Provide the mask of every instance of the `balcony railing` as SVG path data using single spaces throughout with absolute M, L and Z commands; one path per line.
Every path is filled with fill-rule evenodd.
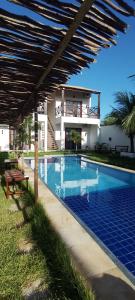
M 100 112 L 98 107 L 90 107 L 87 105 L 75 105 L 69 104 L 67 105 L 61 105 L 56 108 L 56 117 L 66 116 L 71 117 L 88 118 L 100 118 Z
M 47 107 L 46 103 L 43 103 L 38 107 L 37 112 L 38 110 L 38 114 L 43 114 L 47 115 Z

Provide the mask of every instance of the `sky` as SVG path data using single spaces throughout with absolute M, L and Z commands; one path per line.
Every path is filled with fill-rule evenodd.
M 119 91 L 126 91 L 130 92 L 135 93 L 135 80 L 127 78 L 130 75 L 135 74 L 135 18 L 128 18 L 127 20 L 130 27 L 126 34 L 119 34 L 117 41 L 117 46 L 113 46 L 108 49 L 102 49 L 96 59 L 98 61 L 95 63 L 90 65 L 90 69 L 84 69 L 81 74 L 76 76 L 72 76 L 70 80 L 69 79 L 69 84 L 74 85 L 78 85 L 101 91 L 101 118 L 103 119 L 105 115 L 111 111 L 112 106 L 116 106 L 114 102 L 115 98 L 114 94 Z
M 101 91 L 101 120 L 111 111 L 112 106 L 115 106 L 115 93 L 119 91 L 125 91 L 135 93 L 135 79 L 134 81 L 128 78 L 129 75 L 135 74 L 135 17 L 125 18 L 125 19 L 129 27 L 126 34 L 118 33 L 117 42 L 117 46 L 113 46 L 108 49 L 102 49 L 96 59 L 98 61 L 95 63 L 90 65 L 90 68 L 84 69 L 82 71 L 79 75 L 73 75 L 67 83 L 71 85 L 81 86 L 92 89 L 96 90 Z M 19 9 L 18 10 L 19 6 L 13 5 L 6 0 L 0 0 L 0 7 L 19 14 L 28 14 L 28 10 Z M 31 18 L 40 20 L 35 13 L 31 14 Z M 41 16 L 40 21 L 44 23 L 44 19 Z M 133 5 L 133 1 L 129 0 L 128 3 Z M 69 2 L 73 2 L 74 1 L 69 0 Z

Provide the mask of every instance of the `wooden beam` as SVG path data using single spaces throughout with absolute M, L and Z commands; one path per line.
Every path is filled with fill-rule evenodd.
M 44 72 L 40 78 L 28 100 L 26 104 L 23 108 L 23 112 L 26 110 L 30 102 L 33 101 L 33 97 L 34 93 L 36 93 L 47 76 L 51 71 L 59 59 L 70 42 L 73 36 L 83 20 L 86 14 L 87 13 L 94 2 L 96 0 L 84 0 L 79 9 L 77 13 L 66 34 L 59 44 L 58 47 L 58 48 L 50 61 Z
M 96 0 L 84 0 L 81 5 L 75 17 L 66 34 L 60 43 L 59 46 L 44 72 L 38 82 L 36 86 L 36 90 L 38 90 L 40 86 L 43 82 L 52 69 L 70 42 L 77 29 L 83 20 L 85 16 L 86 12 L 87 14 L 94 1 Z

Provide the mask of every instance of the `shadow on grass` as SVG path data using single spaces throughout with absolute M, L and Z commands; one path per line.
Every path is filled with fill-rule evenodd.
M 57 295 L 58 299 L 63 299 L 84 300 L 94 300 L 94 296 L 92 294 L 89 290 L 83 283 L 80 277 L 77 273 L 72 266 L 72 264 L 65 247 L 58 235 L 52 227 L 49 220 L 45 215 L 45 213 L 41 205 L 37 204 L 34 208 L 33 212 L 34 216 L 31 223 L 32 229 L 32 237 L 36 242 L 45 257 L 51 280 L 50 285 L 50 289 L 53 293 L 53 294 Z
M 49 272 L 49 287 L 51 298 L 47 299 L 55 300 L 95 300 L 93 295 L 88 288 L 87 288 L 78 274 L 74 269 L 65 247 L 62 241 L 58 235 L 52 227 L 41 205 L 39 204 L 34 205 L 34 197 L 33 192 L 30 188 L 27 192 L 24 186 L 23 187 L 25 193 L 19 197 L 12 197 L 16 204 L 18 208 L 22 213 L 23 217 L 23 222 L 16 227 L 20 228 L 29 222 L 31 226 L 31 237 L 33 241 L 37 244 L 38 248 L 42 253 L 45 259 L 48 272 Z M 32 212 L 30 217 L 27 209 L 31 207 Z M 4 189 L 4 180 L 2 180 L 2 185 Z M 22 207 L 22 201 L 24 205 Z
M 27 208 L 31 207 L 32 210 L 33 204 L 33 197 L 34 197 L 32 192 L 28 186 L 28 190 L 23 182 L 19 184 L 17 184 L 17 188 L 23 191 L 23 193 L 19 195 L 14 194 L 9 196 L 10 197 L 13 199 L 19 211 L 21 211 L 23 216 L 23 221 L 17 224 L 17 228 L 21 228 L 22 227 L 26 224 L 30 222 L 33 216 L 32 212 L 31 214 L 28 213 Z M 1 185 L 4 192 L 6 198 L 6 185 L 4 176 L 2 176 L 1 179 Z M 11 188 L 12 190 L 12 186 L 11 184 Z

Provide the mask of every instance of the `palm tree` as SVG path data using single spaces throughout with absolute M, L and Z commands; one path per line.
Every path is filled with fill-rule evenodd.
M 130 139 L 131 152 L 134 152 L 134 144 L 135 126 L 135 95 L 131 93 L 123 92 L 117 92 L 115 95 L 115 103 L 117 104 L 117 108 L 112 108 L 112 112 L 109 114 L 108 114 L 107 118 L 110 117 L 112 122 L 112 117 L 113 119 L 113 124 L 120 125 L 123 129 Z
M 74 142 L 76 149 L 77 151 L 78 149 L 78 144 L 80 144 L 82 139 L 80 133 L 75 130 L 71 130 L 71 134 L 70 132 L 71 136 L 71 140 Z
M 125 131 L 125 133 L 129 135 L 131 144 L 131 152 L 134 152 L 134 143 L 135 127 L 135 106 L 134 106 L 130 114 L 126 117 L 125 118 L 122 123 L 122 126 Z

